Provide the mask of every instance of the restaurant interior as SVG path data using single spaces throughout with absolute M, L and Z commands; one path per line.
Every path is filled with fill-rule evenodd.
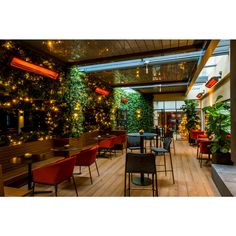
M 134 196 L 138 197 L 163 196 L 234 196 L 236 183 L 232 182 L 235 174 L 235 150 L 230 144 L 234 136 L 231 132 L 233 125 L 231 113 L 234 106 L 230 93 L 231 71 L 235 54 L 235 42 L 231 40 L 150 40 L 117 40 L 0 40 L 0 152 L 0 189 L 1 196 L 30 196 L 39 197 L 60 196 L 97 197 L 101 196 L 112 197 Z

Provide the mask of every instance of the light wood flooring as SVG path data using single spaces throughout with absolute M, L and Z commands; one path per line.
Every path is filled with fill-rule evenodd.
M 158 180 L 159 196 L 161 197 L 172 196 L 170 197 L 179 196 L 220 196 L 220 195 L 211 178 L 211 169 L 210 164 L 204 163 L 201 169 L 199 163 L 196 157 L 196 147 L 189 146 L 187 141 L 175 141 L 176 154 L 175 155 L 172 147 L 172 154 L 175 178 L 175 184 L 172 183 L 172 177 L 170 171 L 166 177 L 164 172 L 158 172 Z M 80 197 L 122 197 L 124 194 L 124 175 L 125 153 L 123 155 L 119 150 L 115 158 L 114 154 L 112 159 L 106 158 L 98 158 L 97 160 L 100 176 L 98 176 L 94 165 L 91 166 L 93 180 L 93 184 L 90 183 L 88 168 L 84 167 L 81 175 L 75 175 L 78 192 Z M 58 186 L 58 196 L 76 196 L 72 182 L 65 181 Z M 141 197 L 152 196 L 152 190 L 135 190 L 131 192 L 131 196 L 143 196 Z M 54 188 L 48 186 L 36 184 L 36 190 L 54 190 Z M 54 196 L 54 192 L 51 194 L 39 194 L 34 196 Z M 158 164 L 162 163 L 163 159 L 162 157 L 157 157 Z M 169 160 L 167 153 L 167 160 Z

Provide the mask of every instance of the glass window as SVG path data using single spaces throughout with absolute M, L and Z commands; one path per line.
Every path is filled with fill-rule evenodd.
M 176 101 L 176 109 L 181 109 L 181 107 L 185 104 L 184 101 Z
M 154 109 L 164 109 L 164 102 L 162 101 L 158 101 L 157 103 L 156 101 L 156 107 L 154 102 Z
M 165 110 L 175 110 L 176 108 L 176 106 L 175 101 L 165 101 Z

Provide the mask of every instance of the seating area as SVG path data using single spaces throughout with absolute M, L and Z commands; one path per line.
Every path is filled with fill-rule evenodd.
M 22 196 L 44 197 L 49 196 L 117 196 L 121 197 L 146 196 L 219 196 L 219 192 L 210 175 L 213 165 L 231 165 L 235 162 L 233 141 L 235 137 L 231 111 L 234 104 L 228 91 L 231 83 L 229 66 L 232 59 L 229 55 L 232 45 L 230 40 L 164 40 L 159 39 L 147 40 L 7 40 L 0 40 L 0 57 L 1 61 L 0 76 L 0 155 L 2 194 L 7 195 L 9 188 L 19 189 Z M 166 45 L 168 53 L 163 53 L 163 48 L 159 45 Z M 206 69 L 214 67 L 215 71 Z M 121 51 L 126 52 L 124 56 Z M 176 47 L 171 47 L 176 43 Z

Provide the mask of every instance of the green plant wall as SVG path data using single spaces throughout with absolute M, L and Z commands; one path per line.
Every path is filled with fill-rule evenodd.
M 145 95 L 138 92 L 134 92 L 132 93 L 124 91 L 122 88 L 115 88 L 114 91 L 114 109 L 116 110 L 120 108 L 123 109 L 127 109 L 128 115 L 128 132 L 137 132 L 141 129 L 144 129 L 145 132 L 150 131 L 153 126 L 153 97 L 150 95 Z M 128 102 L 126 103 L 122 101 L 121 100 L 122 96 L 128 99 Z
M 1 139 L 7 144 L 19 144 L 23 142 L 35 140 L 43 136 L 48 136 L 57 135 L 61 132 L 61 128 L 64 123 L 62 112 L 67 106 L 64 95 L 66 84 L 66 78 L 65 74 L 66 66 L 53 59 L 43 55 L 37 54 L 28 48 L 23 47 L 19 41 L 2 40 L 0 43 L 0 59 L 1 63 L 0 72 L 0 108 L 1 112 L 14 114 L 17 118 L 19 111 L 23 111 L 29 115 L 28 121 L 25 120 L 25 126 L 20 135 L 14 131 L 9 134 L 7 129 L 1 131 Z M 10 66 L 10 62 L 13 57 L 17 57 L 21 59 L 32 63 L 55 71 L 59 73 L 59 77 L 55 80 L 22 70 Z
M 0 57 L 1 61 L 0 76 L 0 110 L 6 112 L 15 113 L 16 117 L 20 111 L 24 111 L 24 114 L 29 113 L 29 116 L 34 118 L 28 124 L 24 123 L 28 131 L 18 134 L 16 130 L 12 135 L 8 135 L 8 130 L 2 130 L 0 134 L 0 144 L 7 145 L 21 144 L 22 142 L 31 141 L 44 138 L 50 138 L 54 136 L 67 137 L 79 137 L 83 132 L 88 131 L 106 129 L 111 129 L 110 113 L 112 109 L 113 101 L 112 90 L 102 82 L 81 72 L 77 66 L 69 68 L 54 59 L 46 57 L 43 55 L 37 54 L 29 49 L 24 47 L 17 41 L 4 40 L 0 42 Z M 10 66 L 10 62 L 13 56 L 17 57 L 30 62 L 58 72 L 60 77 L 54 80 L 18 69 Z M 109 96 L 102 95 L 95 92 L 96 87 L 104 89 L 110 92 Z M 37 120 L 37 126 L 34 125 Z

